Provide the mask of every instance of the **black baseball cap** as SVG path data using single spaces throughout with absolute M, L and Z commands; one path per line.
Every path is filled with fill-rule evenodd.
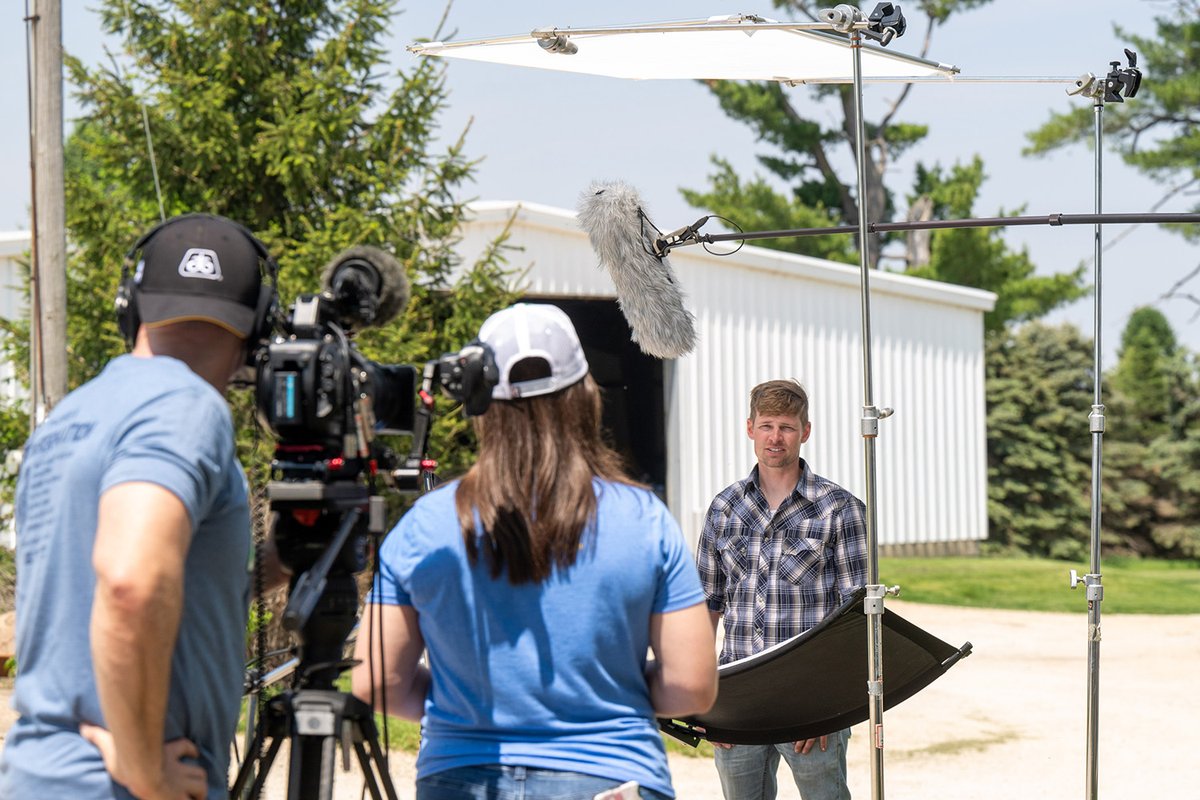
M 144 242 L 134 276 L 138 313 L 142 323 L 152 326 L 195 320 L 216 324 L 245 339 L 253 332 L 262 279 L 259 249 L 249 232 L 239 224 L 220 216 L 204 214 L 189 214 L 168 219 Z

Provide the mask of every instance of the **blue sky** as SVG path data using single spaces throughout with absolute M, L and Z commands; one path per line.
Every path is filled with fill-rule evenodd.
M 760 171 L 754 155 L 765 151 L 747 128 L 724 117 L 709 93 L 694 82 L 631 81 L 448 61 L 449 106 L 442 118 L 445 138 L 454 138 L 470 122 L 467 153 L 483 160 L 467 195 L 490 200 L 526 200 L 572 209 L 580 192 L 594 179 L 623 179 L 638 188 L 659 228 L 674 229 L 699 215 L 680 198 L 679 187 L 704 188 L 713 153 L 728 159 L 745 174 Z M 982 155 L 988 176 L 975 210 L 981 217 L 1022 208 L 1029 214 L 1092 212 L 1094 160 L 1087 146 L 1070 147 L 1043 159 L 1021 156 L 1026 134 L 1054 112 L 1088 103 L 1066 95 L 1062 85 L 1000 85 L 914 86 L 898 118 L 931 126 L 929 137 L 888 171 L 888 185 L 903 196 L 918 163 L 950 165 Z M 1169 13 L 1173 4 L 1143 0 L 996 0 L 984 8 L 960 15 L 935 33 L 929 56 L 959 66 L 967 76 L 1077 76 L 1085 72 L 1103 73 L 1128 42 L 1114 35 L 1113 22 L 1135 33 L 1152 34 L 1153 16 Z M 1190 320 L 1198 308 L 1182 301 L 1157 300 L 1175 281 L 1200 265 L 1200 248 L 1153 227 L 1141 226 L 1128 233 L 1104 255 L 1103 336 L 1106 366 L 1111 365 L 1122 326 L 1135 306 L 1158 303 L 1185 344 L 1200 351 L 1200 322 Z M 755 8 L 661 0 L 611 0 L 607 3 L 457 0 L 447 24 L 462 39 L 521 32 L 548 25 L 575 27 L 697 18 L 739 12 L 773 13 L 767 0 Z M 0 85 L 7 123 L 0 130 L 0 231 L 28 227 L 29 192 L 23 3 L 7 3 L 0 23 L 0 65 L 10 77 Z M 1011 229 L 1005 236 L 1014 245 L 1027 247 L 1042 273 L 1065 271 L 1092 256 L 1092 229 L 1081 227 Z M 1104 206 L 1106 211 L 1144 211 L 1161 198 L 1168 188 L 1136 174 L 1110 153 L 1104 159 Z M 64 2 L 64 47 L 90 64 L 105 60 L 97 17 L 82 0 Z M 395 21 L 390 39 L 393 65 L 403 68 L 413 63 L 405 45 L 432 34 L 444 6 L 432 2 L 412 3 Z M 1093 302 L 1089 297 L 1051 318 L 1074 322 L 1091 335 Z M 865 95 L 869 120 L 897 95 L 897 86 L 869 86 Z M 923 30 L 911 22 L 908 34 L 890 48 L 917 53 Z M 1175 198 L 1160 210 L 1184 210 L 1192 198 Z M 798 107 L 812 102 L 806 89 L 794 89 Z M 837 156 L 850 175 L 848 148 Z M 1109 226 L 1106 241 L 1128 230 Z M 816 112 L 833 122 L 833 113 L 818 107 Z M 78 112 L 68 99 L 67 117 Z

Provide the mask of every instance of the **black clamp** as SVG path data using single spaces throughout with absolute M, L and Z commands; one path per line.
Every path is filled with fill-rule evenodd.
M 879 2 L 867 18 L 868 27 L 864 34 L 886 46 L 887 46 L 893 38 L 903 36 L 906 30 L 906 22 L 899 5 L 887 2 Z
M 1128 62 L 1128 67 L 1121 69 L 1119 60 L 1110 62 L 1112 69 L 1105 78 L 1104 87 L 1104 102 L 1124 102 L 1124 98 L 1131 98 L 1136 95 L 1141 83 L 1142 73 L 1137 67 L 1137 54 L 1128 49 L 1124 49 L 1124 53 Z

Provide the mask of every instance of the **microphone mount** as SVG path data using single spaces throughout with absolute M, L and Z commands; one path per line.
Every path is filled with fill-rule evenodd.
M 699 230 L 711 219 L 711 215 L 705 215 L 692 224 L 677 229 L 669 233 L 661 235 L 653 241 L 653 254 L 661 260 L 674 248 L 683 245 L 699 243 Z

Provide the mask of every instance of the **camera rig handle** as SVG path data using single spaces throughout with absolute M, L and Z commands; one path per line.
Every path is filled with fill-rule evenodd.
M 439 482 L 436 472 L 438 461 L 428 458 L 428 446 L 433 418 L 434 394 L 434 385 L 438 378 L 438 362 L 430 361 L 425 364 L 422 376 L 422 386 L 418 393 L 419 404 L 415 411 L 410 453 L 403 466 L 392 471 L 391 476 L 397 487 L 410 490 L 418 490 L 422 493 L 432 490 Z

